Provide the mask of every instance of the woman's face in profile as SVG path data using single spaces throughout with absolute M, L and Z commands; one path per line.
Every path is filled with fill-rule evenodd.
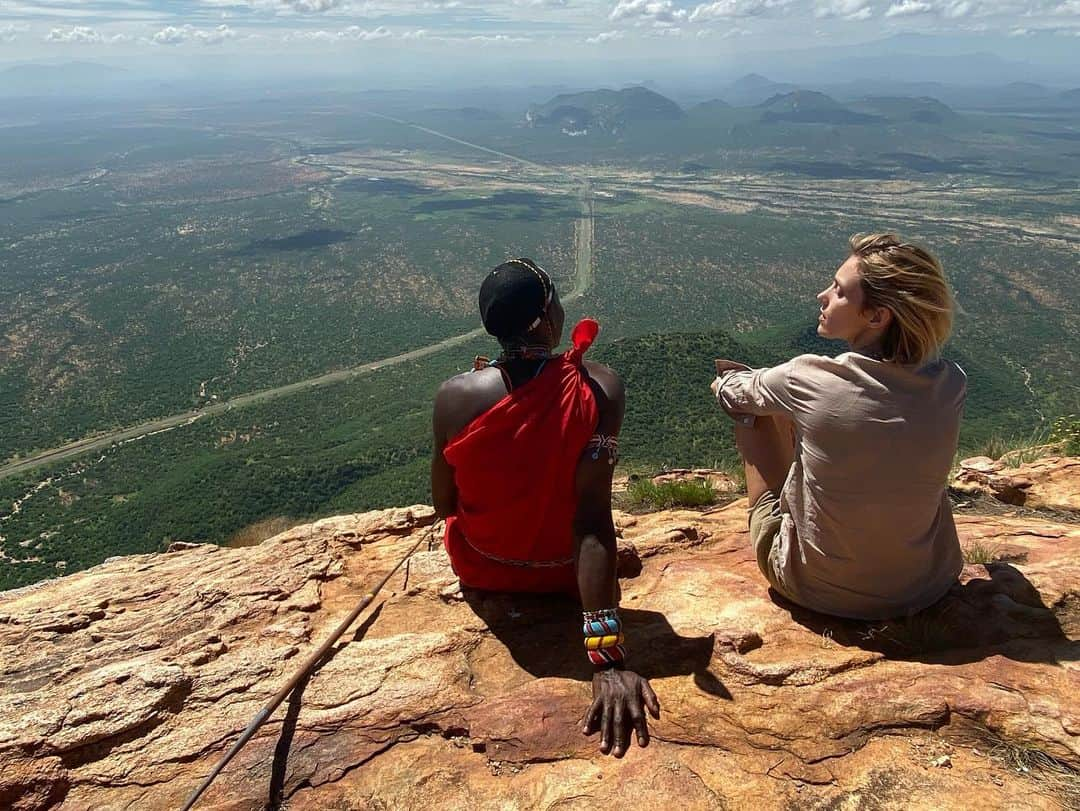
M 865 309 L 865 296 L 859 275 L 858 258 L 852 254 L 838 269 L 830 285 L 816 296 L 820 309 L 817 331 L 821 337 L 844 340 L 851 343 L 868 328 L 870 319 Z

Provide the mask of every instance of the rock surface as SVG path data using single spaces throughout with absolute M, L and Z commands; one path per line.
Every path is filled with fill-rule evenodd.
M 952 485 L 954 489 L 973 495 L 989 496 L 1005 503 L 1037 509 L 1067 512 L 1080 512 L 1080 457 L 1049 456 L 1009 468 L 1003 463 L 983 456 L 962 460 Z
M 421 548 L 323 662 L 219 776 L 197 807 L 208 809 L 558 808 L 647 807 L 676 802 L 683 809 L 1066 808 L 1080 799 L 1080 526 L 1036 519 L 981 516 L 957 518 L 963 542 L 995 549 L 1000 561 L 966 567 L 961 581 L 935 609 L 906 621 L 867 624 L 828 619 L 771 599 L 748 546 L 744 500 L 720 509 L 619 516 L 624 613 L 633 667 L 650 678 L 664 708 L 648 749 L 633 748 L 621 761 L 605 757 L 575 728 L 590 695 L 575 605 L 553 598 L 462 594 L 440 547 Z M 412 507 L 328 519 L 293 529 L 250 549 L 178 544 L 170 553 L 116 559 L 94 569 L 0 597 L 0 809 L 177 809 L 265 703 L 359 600 L 433 523 L 430 507 Z

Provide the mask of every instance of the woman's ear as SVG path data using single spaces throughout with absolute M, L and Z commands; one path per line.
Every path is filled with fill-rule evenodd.
M 874 307 L 868 323 L 871 327 L 885 329 L 891 324 L 893 317 L 893 313 L 886 307 Z

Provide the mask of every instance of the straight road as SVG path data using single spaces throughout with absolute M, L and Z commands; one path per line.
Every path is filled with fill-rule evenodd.
M 318 387 L 336 384 L 384 368 L 420 359 L 468 342 L 486 333 L 481 327 L 426 346 L 390 357 L 273 388 L 238 396 L 226 401 L 82 439 L 0 466 L 0 479 L 28 472 L 45 465 L 72 458 L 117 444 L 135 441 L 151 435 L 188 425 L 207 417 Z M 585 293 L 592 281 L 593 201 L 591 186 L 587 179 L 577 174 L 565 173 L 580 184 L 581 215 L 575 226 L 576 260 L 574 286 L 564 301 L 572 301 Z M 550 172 L 558 170 L 398 119 L 375 113 L 371 115 L 417 129 L 434 136 L 534 168 Z

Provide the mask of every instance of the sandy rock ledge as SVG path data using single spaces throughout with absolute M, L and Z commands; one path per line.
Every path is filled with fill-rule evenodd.
M 745 501 L 722 509 L 616 516 L 623 538 L 623 606 L 633 666 L 651 679 L 664 708 L 650 747 L 607 759 L 575 728 L 589 694 L 576 606 L 563 600 L 461 593 L 441 547 L 418 552 L 306 684 L 302 685 L 219 777 L 198 807 L 207 809 L 560 808 L 678 804 L 680 809 L 1059 809 L 1080 799 L 1080 526 L 1026 518 L 958 517 L 962 540 L 1002 551 L 998 562 L 969 566 L 943 605 L 908 621 L 867 624 L 825 619 L 774 600 L 757 572 L 745 528 Z M 0 809 L 177 809 L 259 709 L 360 598 L 433 523 L 431 508 L 418 506 L 334 518 L 290 530 L 254 548 L 182 546 L 166 554 L 128 557 L 36 587 L 0 595 Z

